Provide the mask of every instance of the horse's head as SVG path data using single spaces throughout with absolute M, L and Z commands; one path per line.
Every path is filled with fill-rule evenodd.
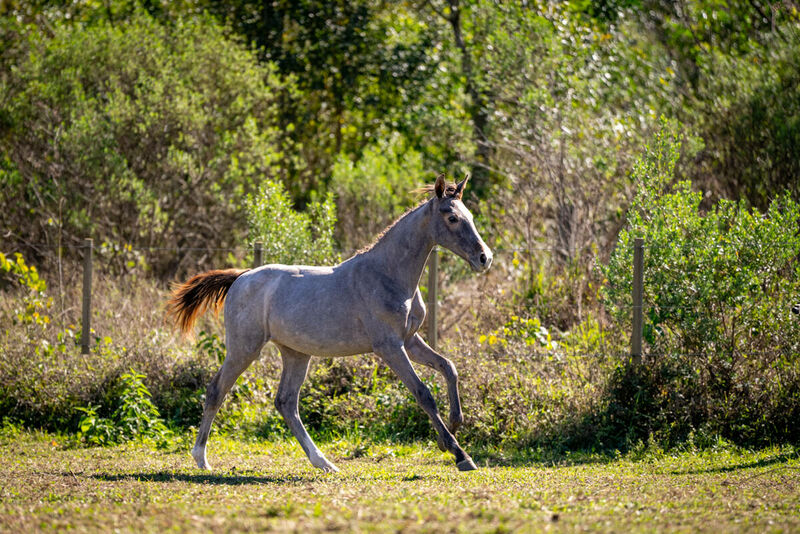
M 447 185 L 443 173 L 437 179 L 434 186 L 435 197 L 431 202 L 433 207 L 432 226 L 433 237 L 436 243 L 448 249 L 465 259 L 474 271 L 478 272 L 485 271 L 491 265 L 493 256 L 491 251 L 480 236 L 474 224 L 472 215 L 462 201 L 463 191 L 469 177 L 468 175 L 460 183 L 453 185 Z

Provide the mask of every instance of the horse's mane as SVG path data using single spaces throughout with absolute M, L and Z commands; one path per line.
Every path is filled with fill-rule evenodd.
M 431 200 L 432 197 L 429 196 L 422 200 L 415 205 L 410 207 L 386 227 L 367 245 L 356 251 L 355 255 L 360 255 L 370 250 L 395 226 L 405 217 Z M 414 190 L 411 193 L 429 195 L 435 191 L 435 184 L 427 184 Z M 445 187 L 445 197 L 454 197 L 456 189 L 456 183 L 447 183 Z
M 425 199 L 410 207 L 386 227 L 367 245 L 356 251 L 355 255 L 360 255 L 370 250 L 392 229 L 403 219 L 408 215 L 428 202 L 431 199 Z

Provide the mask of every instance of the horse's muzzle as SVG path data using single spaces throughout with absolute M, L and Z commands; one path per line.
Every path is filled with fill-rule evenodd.
M 476 272 L 482 272 L 488 270 L 493 260 L 493 256 L 491 251 L 487 248 L 482 251 L 476 255 L 470 258 L 469 262 L 472 269 Z

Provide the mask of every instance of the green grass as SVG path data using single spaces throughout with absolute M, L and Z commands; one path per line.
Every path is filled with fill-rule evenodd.
M 586 455 L 568 456 L 556 463 L 506 461 L 504 465 L 475 453 L 480 470 L 460 474 L 447 456 L 438 452 L 433 443 L 397 445 L 337 441 L 324 444 L 323 449 L 342 471 L 337 474 L 322 474 L 310 466 L 295 441 L 245 442 L 217 436 L 209 444 L 209 458 L 216 470 L 209 475 L 194 468 L 185 443 L 168 452 L 133 444 L 111 448 L 68 448 L 68 439 L 53 435 L 9 432 L 0 441 L 3 475 L 0 481 L 0 532 L 52 530 L 163 532 L 167 531 L 431 531 L 486 532 L 558 530 L 584 530 L 618 532 L 663 530 L 694 531 L 797 531 L 800 527 L 800 460 L 795 449 L 785 447 L 751 451 L 730 448 L 684 453 L 641 452 L 617 458 Z

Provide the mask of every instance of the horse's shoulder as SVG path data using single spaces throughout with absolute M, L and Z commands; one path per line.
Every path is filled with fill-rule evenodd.
M 402 312 L 407 302 L 412 295 L 408 295 L 405 288 L 376 265 L 369 262 L 363 262 L 362 264 L 354 265 L 348 277 L 348 285 L 357 291 L 363 301 L 369 306 L 378 306 L 392 312 Z

